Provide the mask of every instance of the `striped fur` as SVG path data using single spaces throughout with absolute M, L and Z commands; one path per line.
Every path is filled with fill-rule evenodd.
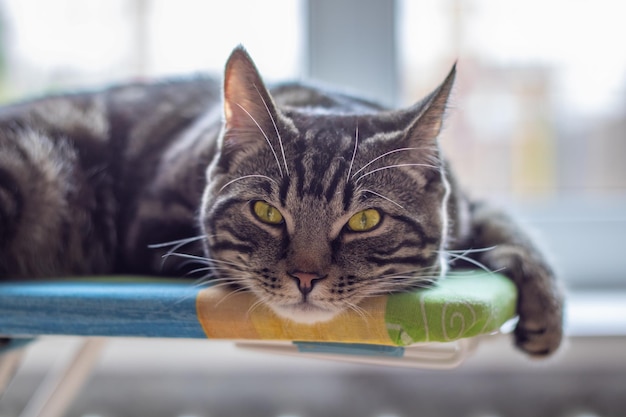
M 409 109 L 390 111 L 368 101 L 300 84 L 281 84 L 268 91 L 245 50 L 237 48 L 228 61 L 223 85 L 210 78 L 182 79 L 159 83 L 126 85 L 95 92 L 43 98 L 6 107 L 0 113 L 0 277 L 25 278 L 104 273 L 131 273 L 199 276 L 223 285 L 255 292 L 261 301 L 280 315 L 302 322 L 326 320 L 351 309 L 362 314 L 359 304 L 364 298 L 433 285 L 452 264 L 464 261 L 494 269 L 505 268 L 520 289 L 520 318 L 516 341 L 521 348 L 537 356 L 555 351 L 561 339 L 561 298 L 552 271 L 526 234 L 501 212 L 468 200 L 460 191 L 436 144 L 454 78 L 455 69 L 433 93 Z M 367 209 L 377 209 L 381 221 L 369 231 L 356 232 L 347 227 L 350 217 Z M 274 207 L 282 216 L 277 224 L 266 223 L 255 214 L 254 205 L 259 201 Z

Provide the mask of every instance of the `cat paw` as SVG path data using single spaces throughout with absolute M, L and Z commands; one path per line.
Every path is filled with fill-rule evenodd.
M 514 334 L 516 346 L 529 355 L 537 358 L 549 356 L 559 348 L 563 337 L 563 297 L 553 274 L 543 259 L 537 255 L 517 246 L 502 245 L 486 254 L 485 262 L 494 270 L 499 270 L 514 281 L 518 289 L 518 296 L 517 311 L 519 318 Z
M 514 331 L 515 343 L 517 347 L 531 356 L 536 358 L 547 357 L 556 351 L 559 347 L 562 341 L 562 322 L 560 314 L 553 314 L 538 320 L 534 320 L 528 317 L 521 316 L 517 326 Z

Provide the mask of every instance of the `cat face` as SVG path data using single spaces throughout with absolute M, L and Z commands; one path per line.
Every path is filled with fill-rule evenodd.
M 368 297 L 424 286 L 434 281 L 444 270 L 442 251 L 447 232 L 446 208 L 448 188 L 436 141 L 454 73 L 432 94 L 412 108 L 395 112 L 351 111 L 349 107 L 319 109 L 314 102 L 307 107 L 276 106 L 248 55 L 241 49 L 236 49 L 227 64 L 224 91 L 224 125 L 219 153 L 210 168 L 201 211 L 201 221 L 206 237 L 207 256 L 212 259 L 219 278 L 239 287 L 253 291 L 263 302 L 281 316 L 307 323 L 327 320 L 346 310 L 358 310 L 358 303 Z

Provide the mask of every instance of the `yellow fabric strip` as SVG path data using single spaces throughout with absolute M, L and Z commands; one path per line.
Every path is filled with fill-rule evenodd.
M 250 292 L 233 293 L 222 289 L 209 287 L 200 291 L 196 298 L 196 310 L 198 319 L 207 337 L 211 339 L 261 339 L 255 328 L 249 316 L 249 310 L 257 298 Z
M 209 287 L 200 291 L 197 297 L 196 304 L 198 318 L 208 338 L 217 339 L 283 340 L 384 344 L 392 345 L 385 322 L 385 315 L 387 300 L 386 296 L 371 298 L 360 304 L 362 314 L 352 311 L 348 311 L 327 322 L 310 325 L 300 324 L 279 317 L 266 307 L 257 303 L 258 299 L 249 292 L 244 292 L 233 294 L 223 290 Z

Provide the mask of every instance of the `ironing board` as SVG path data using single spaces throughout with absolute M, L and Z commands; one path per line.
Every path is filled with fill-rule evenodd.
M 9 347 L 41 335 L 97 336 L 96 341 L 78 354 L 77 361 L 87 362 L 99 348 L 101 337 L 152 337 L 226 339 L 236 341 L 239 347 L 290 354 L 394 365 L 442 368 L 457 366 L 471 351 L 478 337 L 496 332 L 507 322 L 515 317 L 517 294 L 514 284 L 502 275 L 480 271 L 453 272 L 434 287 L 407 293 L 380 296 L 367 299 L 355 310 L 350 310 L 325 323 L 310 325 L 298 324 L 277 316 L 248 292 L 230 292 L 224 288 L 194 285 L 193 281 L 134 277 L 108 277 L 68 279 L 40 282 L 0 282 L 0 337 L 12 338 Z M 3 376 L 9 374 L 14 364 L 10 363 L 0 370 L 0 393 Z M 61 415 L 52 413 L 31 415 Z M 79 376 L 86 377 L 84 370 Z

